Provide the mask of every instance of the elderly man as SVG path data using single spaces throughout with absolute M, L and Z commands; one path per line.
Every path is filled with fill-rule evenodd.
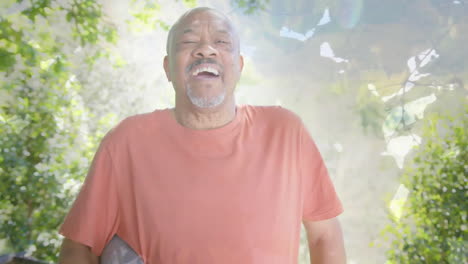
M 98 263 L 104 248 L 114 236 L 118 237 L 137 253 L 144 263 L 177 264 L 181 263 L 290 264 L 297 262 L 301 222 L 306 226 L 312 263 L 346 263 L 341 229 L 336 216 L 342 212 L 342 206 L 336 194 L 318 150 L 298 117 L 285 109 L 278 107 L 237 106 L 233 93 L 243 67 L 243 59 L 239 51 L 239 38 L 234 27 L 226 16 L 211 8 L 195 8 L 184 14 L 170 30 L 167 43 L 167 55 L 164 59 L 164 70 L 176 93 L 176 108 L 156 111 L 127 118 L 107 134 L 102 141 L 81 191 L 59 232 L 65 236 L 60 257 L 61 263 Z

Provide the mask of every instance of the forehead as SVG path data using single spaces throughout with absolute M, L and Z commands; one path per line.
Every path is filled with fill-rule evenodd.
M 181 19 L 176 27 L 175 33 L 180 36 L 187 33 L 196 32 L 206 27 L 212 31 L 231 34 L 232 32 L 232 26 L 225 16 L 212 11 L 203 11 L 189 14 Z

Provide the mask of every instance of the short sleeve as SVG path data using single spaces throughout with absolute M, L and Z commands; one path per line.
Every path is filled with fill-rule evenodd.
M 342 213 L 343 211 L 342 205 L 338 197 L 323 160 L 319 151 L 306 129 L 302 125 L 301 132 L 301 144 L 300 148 L 301 156 L 300 161 L 302 182 L 303 198 L 302 219 L 305 221 L 319 221 L 335 217 Z
M 117 185 L 115 172 L 110 154 L 104 143 L 102 143 L 96 153 L 85 181 L 71 209 L 65 219 L 59 231 L 62 235 L 72 240 L 83 244 L 89 246 L 94 254 L 101 255 L 103 248 L 111 239 L 116 232 L 119 218 L 118 209 Z

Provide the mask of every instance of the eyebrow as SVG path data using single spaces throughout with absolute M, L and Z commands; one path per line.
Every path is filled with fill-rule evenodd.
M 182 35 L 189 34 L 187 33 L 192 33 L 195 31 L 191 28 L 187 28 L 182 31 Z M 216 31 L 218 32 L 217 33 L 225 34 L 227 35 L 231 35 L 229 31 L 228 30 L 220 29 Z
M 192 33 L 193 31 L 193 29 L 191 28 L 188 28 L 184 29 L 185 30 L 181 33 L 183 34 Z

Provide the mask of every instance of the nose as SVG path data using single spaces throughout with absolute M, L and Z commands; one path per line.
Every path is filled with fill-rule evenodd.
M 211 43 L 203 42 L 198 45 L 198 46 L 194 51 L 194 56 L 198 58 L 204 58 L 215 57 L 219 54 L 218 53 L 217 49 L 213 47 L 213 46 L 209 44 Z

